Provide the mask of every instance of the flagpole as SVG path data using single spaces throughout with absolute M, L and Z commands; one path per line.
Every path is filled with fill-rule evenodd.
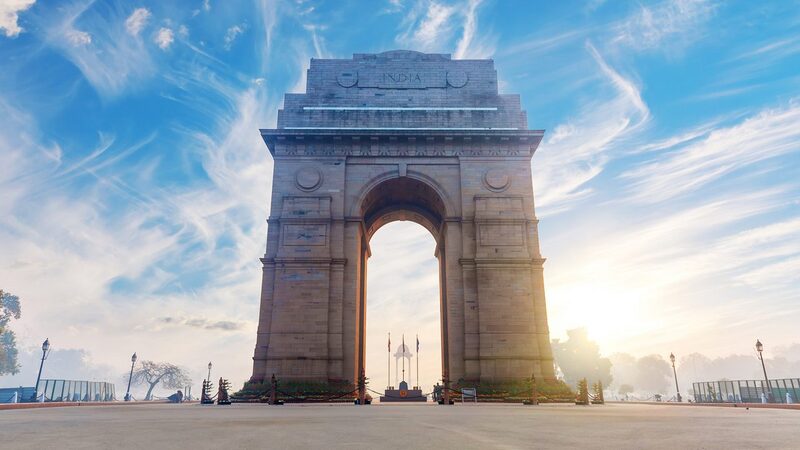
M 388 390 L 391 385 L 390 371 L 391 349 L 391 334 L 389 331 L 388 336 L 388 340 L 387 367 L 387 388 Z
M 405 381 L 405 366 L 404 361 L 405 363 L 405 353 L 404 334 L 402 336 L 402 348 L 401 346 L 402 352 L 402 381 Z
M 420 389 L 419 376 L 419 358 L 420 360 L 419 351 L 419 342 L 418 335 L 416 335 L 416 350 L 417 358 L 416 362 L 417 376 L 417 388 Z

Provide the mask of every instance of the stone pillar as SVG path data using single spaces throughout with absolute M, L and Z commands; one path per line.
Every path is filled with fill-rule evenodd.
M 277 250 L 277 244 L 279 237 L 279 223 L 277 219 L 269 219 L 268 228 L 267 249 L 263 259 L 261 257 L 262 267 L 262 283 L 258 330 L 253 360 L 254 364 L 250 382 L 263 383 L 271 374 L 267 374 L 267 362 L 270 339 L 274 296 L 273 288 L 275 279 L 275 258 Z
M 447 303 L 446 314 L 448 338 L 447 342 L 448 346 L 450 379 L 455 382 L 466 379 L 465 366 L 465 309 L 462 273 L 460 261 L 462 241 L 461 232 L 461 224 L 457 221 L 450 221 L 445 223 L 440 239 L 445 242 L 444 249 L 445 258 L 440 260 L 442 278 L 439 283 L 443 291 L 442 301 Z
M 347 263 L 344 267 L 344 282 L 342 306 L 342 321 L 343 331 L 342 336 L 343 362 L 341 378 L 347 380 L 352 383 L 356 383 L 358 370 L 356 356 L 358 345 L 357 327 L 358 311 L 358 300 L 361 294 L 361 284 L 360 280 L 362 255 L 362 224 L 360 220 L 346 220 L 344 228 L 344 252 Z

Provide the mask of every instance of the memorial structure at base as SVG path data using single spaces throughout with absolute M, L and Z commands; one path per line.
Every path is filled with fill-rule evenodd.
M 380 403 L 393 402 L 427 402 L 427 396 L 423 395 L 422 390 L 414 388 L 410 390 L 406 381 L 400 381 L 398 389 L 387 388 L 383 396 L 380 396 Z
M 442 375 L 443 383 L 511 383 L 529 379 L 555 380 L 547 320 L 543 275 L 531 176 L 531 159 L 543 136 L 543 131 L 530 129 L 518 95 L 500 95 L 493 60 L 454 60 L 448 55 L 401 51 L 354 55 L 352 59 L 311 59 L 305 94 L 286 94 L 276 128 L 260 130 L 275 163 L 266 252 L 263 259 L 263 287 L 251 385 L 268 382 L 273 374 L 283 382 L 356 385 L 365 368 L 366 278 L 371 238 L 378 228 L 393 221 L 411 220 L 427 228 L 436 240 L 435 255 L 439 260 Z

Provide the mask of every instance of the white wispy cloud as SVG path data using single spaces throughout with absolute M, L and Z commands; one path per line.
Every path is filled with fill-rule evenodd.
M 39 135 L 22 112 L 6 109 L 25 126 L 0 126 L 0 153 L 15 178 L 0 180 L 0 188 L 4 193 L 0 206 L 0 243 L 7 257 L 0 265 L 0 284 L 26 298 L 20 339 L 39 339 L 24 332 L 25 322 L 60 330 L 49 337 L 60 345 L 88 344 L 93 354 L 104 354 L 114 348 L 127 348 L 132 335 L 141 346 L 159 351 L 137 349 L 143 358 L 170 359 L 187 364 L 185 347 L 157 344 L 162 339 L 180 341 L 186 330 L 151 318 L 157 317 L 181 318 L 173 324 L 229 333 L 228 339 L 243 350 L 239 358 L 219 353 L 219 360 L 229 359 L 236 373 L 245 373 L 254 327 L 252 320 L 258 301 L 258 257 L 263 253 L 271 164 L 257 130 L 273 117 L 276 103 L 265 97 L 265 88 L 254 84 L 240 89 L 198 69 L 184 74 L 208 95 L 223 95 L 223 101 L 210 103 L 215 121 L 210 128 L 183 131 L 185 139 L 178 149 L 200 148 L 197 154 L 207 177 L 183 187 L 166 186 L 149 177 L 151 161 L 132 164 L 126 159 L 144 145 L 162 145 L 152 137 L 141 143 L 126 144 L 110 135 L 101 136 L 96 147 L 81 157 L 64 161 L 54 160 L 51 146 L 20 145 Z M 190 285 L 178 292 L 157 294 L 165 285 L 181 285 L 181 266 L 201 268 L 215 274 L 215 285 L 196 294 Z M 129 293 L 109 293 L 111 284 L 120 279 L 137 280 L 136 301 L 129 300 Z M 124 316 L 133 325 L 123 329 L 104 325 Z M 61 264 L 65 265 L 45 283 L 36 283 Z M 218 242 L 224 237 L 237 245 L 220 249 Z M 212 333 L 202 345 L 212 349 L 215 337 Z M 225 314 L 220 316 L 219 305 L 229 305 Z M 57 304 L 37 300 L 59 298 Z M 61 320 L 76 326 L 56 326 Z M 59 254 L 58 262 L 47 256 Z
M 454 28 L 450 20 L 457 11 L 455 7 L 435 2 L 425 5 L 418 2 L 410 11 L 403 21 L 406 26 L 406 30 L 397 37 L 398 42 L 404 44 L 421 51 L 429 51 L 441 48 L 452 36 Z
M 767 41 L 762 41 L 734 49 L 730 58 L 720 61 L 718 70 L 720 75 L 708 89 L 710 98 L 728 95 L 734 95 L 740 92 L 751 91 L 758 88 L 779 86 L 783 80 L 790 90 L 796 82 L 796 74 L 791 72 L 777 77 L 771 74 L 774 67 L 792 63 L 792 59 L 800 55 L 800 38 L 795 37 L 796 33 L 792 29 L 790 37 L 775 37 Z
M 4 31 L 6 37 L 17 37 L 24 29 L 18 25 L 19 14 L 32 6 L 36 0 L 5 0 L 0 3 L 0 30 Z
M 146 79 L 155 73 L 155 68 L 144 42 L 138 39 L 131 39 L 125 26 L 126 18 L 113 9 L 106 11 L 93 10 L 90 3 L 62 8 L 58 13 L 50 12 L 39 20 L 38 25 L 44 34 L 44 41 L 57 50 L 78 68 L 89 83 L 102 95 L 106 97 L 117 96 L 138 82 Z M 75 25 L 80 20 L 80 29 Z
M 134 36 L 137 36 L 147 24 L 148 21 L 151 16 L 151 12 L 146 8 L 138 8 L 133 11 L 130 16 L 126 19 L 125 24 L 128 33 Z
M 235 25 L 228 28 L 225 35 L 224 40 L 224 47 L 226 50 L 230 50 L 234 42 L 240 34 L 244 32 L 246 28 L 246 24 L 241 24 L 239 25 Z
M 310 54 L 306 53 L 302 47 L 297 47 L 295 65 L 297 73 L 295 81 L 289 89 L 288 93 L 304 93 L 306 89 L 307 73 L 310 66 Z
M 767 84 L 761 83 L 754 83 L 747 85 L 738 87 L 707 92 L 687 98 L 687 100 L 713 100 L 721 98 L 736 96 L 745 93 L 764 87 Z
M 800 111 L 800 107 L 794 102 L 787 107 L 767 109 L 734 126 L 706 131 L 704 138 L 676 147 L 668 147 L 669 153 L 657 157 L 623 173 L 622 177 L 631 183 L 631 191 L 635 193 L 634 197 L 643 202 L 655 202 L 693 192 L 721 178 L 745 167 L 773 158 L 789 154 L 800 154 Z
M 157 33 L 154 38 L 154 42 L 158 45 L 159 49 L 166 50 L 171 46 L 174 41 L 174 33 L 172 29 L 165 27 L 161 27 Z
M 430 47 L 434 44 L 441 34 L 445 33 L 449 30 L 450 26 L 448 22 L 450 18 L 455 12 L 455 8 L 450 6 L 432 2 L 429 7 L 425 16 L 414 33 L 413 39 L 419 43 L 424 47 Z
M 270 60 L 272 45 L 273 31 L 278 21 L 278 17 L 277 2 L 266 0 L 257 0 L 256 5 L 260 21 L 260 25 L 263 35 L 264 48 L 262 49 L 265 53 L 262 59 L 262 72 Z
M 504 46 L 499 50 L 498 54 L 504 56 L 513 56 L 521 53 L 530 54 L 538 54 L 561 50 L 566 45 L 584 40 L 586 35 L 589 30 L 583 29 L 578 29 L 558 30 L 554 29 L 550 30 L 539 31 L 536 35 L 523 37 L 517 41 Z
M 765 57 L 771 60 L 787 57 L 800 52 L 800 38 L 796 37 L 789 37 L 764 43 L 753 49 L 747 50 L 739 54 L 732 58 L 726 62 L 734 62 L 751 58 L 758 58 L 763 63 Z
M 616 71 L 610 67 L 591 43 L 587 43 L 587 48 L 595 61 L 602 71 L 605 76 L 612 81 L 618 90 L 635 108 L 639 113 L 643 121 L 649 117 L 649 110 L 642 99 L 639 88 L 631 81 L 622 76 Z
M 388 6 L 383 9 L 381 13 L 393 14 L 391 13 L 396 13 L 402 10 L 404 6 L 403 0 L 387 0 Z
M 643 127 L 650 118 L 649 109 L 642 98 L 638 86 L 610 66 L 591 43 L 587 43 L 586 48 L 599 70 L 598 83 L 612 86 L 611 96 L 595 92 L 595 98 L 605 98 L 605 100 L 592 100 L 586 103 L 576 117 L 556 127 L 555 132 L 541 146 L 533 160 L 533 169 L 537 195 L 537 206 L 540 213 L 546 215 L 567 209 L 573 202 L 586 197 L 593 192 L 586 184 L 600 174 L 612 156 L 611 151 L 621 146 L 622 140 Z
M 495 50 L 493 39 L 487 36 L 479 39 L 477 35 L 478 25 L 478 15 L 477 11 L 483 0 L 469 0 L 464 17 L 463 30 L 462 35 L 457 44 L 455 52 L 453 56 L 458 59 L 470 58 L 474 59 L 489 58 L 494 54 Z
M 91 44 L 92 40 L 91 35 L 87 32 L 73 29 L 66 32 L 66 37 L 69 42 L 74 46 L 83 46 Z
M 320 58 L 325 58 L 330 57 L 325 46 L 325 40 L 320 36 L 319 31 L 324 30 L 325 27 L 323 26 L 311 24 L 307 24 L 303 26 L 310 34 L 314 50 L 315 57 Z
M 0 152 L 6 169 L 0 175 L 0 246 L 6 256 L 0 264 L 0 285 L 22 296 L 26 311 L 17 328 L 20 342 L 41 342 L 37 329 L 57 330 L 49 337 L 57 348 L 83 346 L 95 356 L 137 351 L 142 359 L 170 360 L 189 366 L 194 358 L 184 342 L 189 328 L 203 329 L 203 336 L 192 343 L 209 350 L 203 353 L 230 368 L 237 378 L 248 372 L 258 307 L 259 257 L 263 255 L 272 163 L 257 130 L 274 123 L 278 101 L 268 95 L 266 83 L 249 81 L 261 74 L 240 74 L 210 55 L 194 52 L 191 59 L 175 62 L 175 70 L 164 71 L 166 98 L 173 98 L 205 122 L 179 121 L 159 127 L 159 131 L 132 139 L 113 132 L 101 132 L 89 149 L 75 143 L 50 142 L 37 127 L 35 116 L 0 99 Z M 82 62 L 113 49 L 106 39 L 111 36 L 121 38 L 115 45 L 156 45 L 130 37 L 123 16 L 96 16 L 92 11 L 80 10 L 61 20 L 48 37 L 62 39 L 58 47 L 70 61 Z M 162 147 L 183 155 L 190 179 L 180 182 L 157 175 L 165 170 L 160 152 L 152 149 Z M 92 45 L 74 49 L 63 37 L 75 27 L 74 23 L 92 33 Z M 127 86 L 104 85 L 97 71 L 79 66 L 99 92 L 118 93 Z M 199 291 L 188 273 L 201 270 L 216 281 Z M 218 350 L 219 333 L 225 333 L 225 340 L 241 354 Z M 102 70 L 113 71 L 106 53 Z M 164 317 L 176 318 L 175 324 L 153 319 Z M 109 326 L 124 320 L 129 326 Z
M 656 210 L 632 210 L 633 216 L 617 208 L 615 214 L 625 214 L 626 220 L 592 220 L 593 232 L 565 235 L 550 241 L 549 246 L 563 246 L 561 239 L 578 240 L 582 245 L 571 247 L 569 254 L 550 254 L 548 272 L 548 302 L 551 312 L 551 329 L 561 329 L 590 324 L 594 335 L 613 347 L 627 341 L 647 342 L 644 346 L 653 348 L 673 338 L 671 334 L 678 329 L 683 340 L 692 335 L 709 342 L 708 350 L 721 344 L 709 338 L 707 331 L 710 327 L 727 334 L 734 320 L 753 326 L 759 318 L 741 314 L 754 302 L 755 292 L 782 289 L 781 296 L 758 295 L 761 309 L 778 310 L 782 308 L 781 298 L 797 294 L 797 287 L 788 285 L 800 254 L 800 231 L 796 217 L 773 223 L 763 220 L 786 208 L 787 201 L 797 193 L 798 185 L 752 191 L 741 189 L 691 204 L 672 202 Z M 620 322 L 627 324 L 623 333 L 613 328 Z M 768 274 L 763 267 L 773 267 L 775 274 Z M 591 238 L 599 234 L 603 239 Z
M 401 32 L 395 37 L 395 41 L 400 44 L 419 51 L 438 51 L 445 52 L 455 48 L 453 54 L 454 58 L 485 58 L 490 57 L 495 53 L 496 37 L 490 33 L 479 33 L 479 9 L 484 0 L 465 0 L 451 4 L 433 1 L 425 2 L 418 0 L 413 6 L 408 9 L 400 24 Z M 403 5 L 398 3 L 396 11 L 403 10 Z
M 244 322 L 221 320 L 212 320 L 204 318 L 190 318 L 166 316 L 158 319 L 159 322 L 172 325 L 179 325 L 210 330 L 217 330 L 234 331 L 244 328 Z
M 211 5 L 210 0 L 203 0 L 199 8 L 193 9 L 191 15 L 192 17 L 196 17 L 198 15 L 202 12 L 204 12 L 208 13 L 211 9 Z
M 640 5 L 638 11 L 615 26 L 616 34 L 613 42 L 626 45 L 632 48 L 642 50 L 671 48 L 693 42 L 705 34 L 701 25 L 712 15 L 715 9 L 714 3 L 708 0 L 665 0 L 656 4 Z

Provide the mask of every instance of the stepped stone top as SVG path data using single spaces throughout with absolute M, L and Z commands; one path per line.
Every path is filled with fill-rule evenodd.
M 286 93 L 283 109 L 279 111 L 278 129 L 295 130 L 353 130 L 357 129 L 390 130 L 527 130 L 527 118 L 525 112 L 521 110 L 519 96 L 498 94 L 497 75 L 493 60 L 453 60 L 449 54 L 429 54 L 403 49 L 374 54 L 357 53 L 350 59 L 312 59 L 307 74 L 306 93 Z
M 419 61 L 434 61 L 451 60 L 451 55 L 449 54 L 424 53 L 410 50 L 392 50 L 376 54 L 362 53 L 357 53 L 353 55 L 353 60 L 396 60 Z

